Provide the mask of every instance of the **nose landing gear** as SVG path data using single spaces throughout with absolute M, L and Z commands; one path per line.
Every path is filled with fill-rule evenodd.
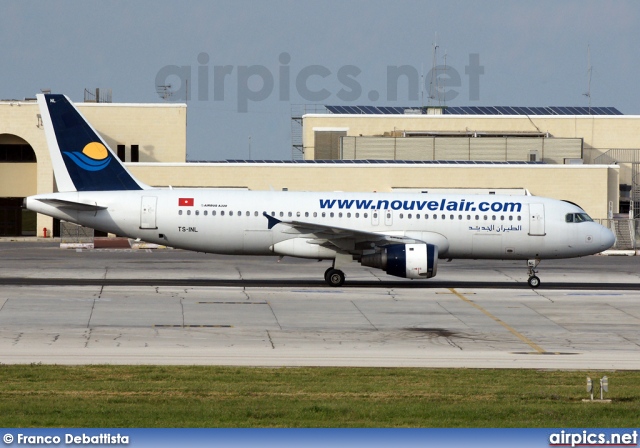
M 535 275 L 537 272 L 535 269 L 541 261 L 540 259 L 527 259 L 528 271 L 528 283 L 531 288 L 537 288 L 540 284 L 540 279 Z

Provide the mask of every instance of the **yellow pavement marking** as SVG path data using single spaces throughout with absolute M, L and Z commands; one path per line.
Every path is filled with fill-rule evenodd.
M 510 332 L 523 342 L 528 345 L 535 350 L 540 354 L 546 353 L 546 351 L 534 342 L 497 317 L 492 314 L 482 307 L 476 303 L 470 300 L 460 293 L 453 288 L 448 288 L 452 293 L 465 302 L 469 304 L 474 307 L 493 320 L 501 325 Z

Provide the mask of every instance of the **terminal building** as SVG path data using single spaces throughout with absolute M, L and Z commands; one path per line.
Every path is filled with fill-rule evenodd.
M 171 103 L 138 104 L 85 102 L 75 104 L 137 178 L 151 186 L 234 188 L 254 190 L 324 191 L 408 191 L 415 192 L 456 191 L 519 194 L 523 192 L 575 202 L 595 219 L 608 219 L 633 208 L 636 163 L 634 157 L 640 145 L 640 116 L 623 115 L 613 108 L 506 108 L 400 108 L 327 106 L 322 113 L 307 113 L 292 117 L 300 126 L 299 139 L 292 134 L 293 146 L 302 156 L 300 160 L 278 161 L 231 161 L 204 163 L 186 162 L 187 105 Z M 57 191 L 38 107 L 34 99 L 0 101 L 0 236 L 40 236 L 58 234 L 58 224 L 48 217 L 34 214 L 21 208 L 23 198 L 30 195 Z

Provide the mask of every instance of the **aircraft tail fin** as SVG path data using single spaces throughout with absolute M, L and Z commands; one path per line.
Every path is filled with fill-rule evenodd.
M 67 96 L 57 94 L 37 94 L 37 98 L 57 184 L 59 191 L 107 191 L 148 189 L 149 187 L 135 179 L 124 166 L 102 138 L 80 113 Z

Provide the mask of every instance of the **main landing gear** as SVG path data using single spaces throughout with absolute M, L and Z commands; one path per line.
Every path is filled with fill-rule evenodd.
M 540 280 L 535 274 L 538 272 L 534 269 L 536 268 L 540 262 L 540 259 L 531 259 L 527 260 L 528 270 L 528 283 L 531 288 L 537 288 L 540 284 Z
M 338 287 L 342 286 L 345 281 L 345 276 L 344 272 L 340 270 L 333 267 L 329 267 L 325 272 L 324 276 L 325 280 L 329 286 Z

